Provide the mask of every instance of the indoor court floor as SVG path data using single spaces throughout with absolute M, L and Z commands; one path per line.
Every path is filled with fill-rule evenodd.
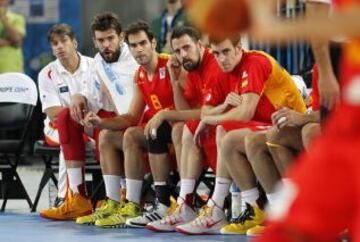
M 136 242 L 184 242 L 188 241 L 199 242 L 242 242 L 249 241 L 246 236 L 228 235 L 212 235 L 190 236 L 177 233 L 156 233 L 143 229 L 124 228 L 112 229 L 105 229 L 87 225 L 76 225 L 73 221 L 63 222 L 55 222 L 44 219 L 35 214 L 27 213 L 29 214 L 20 213 L 6 212 L 0 214 L 0 242 L 11 242 L 15 241 L 30 242 L 77 242 L 81 241 L 86 242 L 93 242 L 98 241 L 105 242 Z
M 93 226 L 79 225 L 72 221 L 65 222 L 51 221 L 41 218 L 37 212 L 31 214 L 28 204 L 23 200 L 8 200 L 5 212 L 0 212 L 0 242 L 94 242 L 111 242 L 115 241 L 128 242 L 184 242 L 188 241 L 199 242 L 242 242 L 251 241 L 246 236 L 228 235 L 212 235 L 190 236 L 177 233 L 156 233 L 143 229 L 124 228 L 112 229 L 104 229 Z M 37 164 L 30 166 L 23 166 L 18 168 L 19 174 L 32 200 L 34 199 L 41 176 L 44 168 L 42 163 L 38 162 Z M 41 197 L 37 211 L 39 211 L 49 206 L 49 195 L 48 188 L 45 187 Z M 0 204 L 3 202 L 0 198 Z

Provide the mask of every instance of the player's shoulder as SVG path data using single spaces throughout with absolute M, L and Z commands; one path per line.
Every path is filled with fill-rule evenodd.
M 82 61 L 85 61 L 88 65 L 92 65 L 93 61 L 94 63 L 94 58 L 84 55 L 80 54 L 80 57 Z
M 242 62 L 244 66 L 269 66 L 269 67 L 275 62 L 274 58 L 265 52 L 261 51 L 251 50 L 249 51 L 245 51 L 243 57 L 244 58 Z
M 56 72 L 57 67 L 56 60 L 54 60 L 46 65 L 46 66 L 42 68 L 38 75 L 39 82 L 40 81 L 44 79 L 48 79 L 52 81 L 54 72 Z

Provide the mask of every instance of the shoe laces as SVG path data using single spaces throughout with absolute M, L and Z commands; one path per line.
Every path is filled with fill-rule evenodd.
M 119 209 L 119 213 L 126 216 L 126 215 L 134 213 L 136 209 L 136 204 L 132 202 L 129 202 L 122 204 Z
M 199 211 L 198 217 L 194 220 L 193 219 L 192 225 L 199 226 L 205 226 L 209 224 L 209 222 L 213 222 L 212 214 L 213 212 L 213 208 L 215 207 L 211 207 L 207 205 L 204 205 Z
M 183 205 L 183 204 L 172 203 L 167 212 L 167 214 L 164 219 L 163 218 L 160 222 L 163 224 L 167 223 L 169 224 L 173 224 L 178 222 L 181 218 L 180 213 L 181 215 L 181 209 Z
M 253 217 L 255 215 L 254 210 L 252 206 L 250 204 L 246 203 L 246 209 L 242 212 L 240 213 L 239 217 L 233 220 L 235 222 L 233 223 L 238 223 L 243 224 L 248 220 L 253 220 L 252 216 Z
M 177 209 L 180 209 L 180 205 L 173 201 L 171 201 L 170 207 L 168 209 L 166 215 L 170 216 L 171 215 L 175 213 Z

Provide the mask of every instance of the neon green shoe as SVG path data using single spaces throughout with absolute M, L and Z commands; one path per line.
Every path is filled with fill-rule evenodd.
M 124 227 L 127 219 L 137 217 L 143 214 L 141 210 L 140 205 L 132 202 L 128 202 L 123 205 L 124 206 L 118 207 L 118 208 L 116 212 L 105 218 L 100 219 L 96 220 L 95 225 L 99 227 L 107 228 Z
M 91 214 L 86 216 L 79 217 L 76 219 L 76 223 L 79 224 L 94 224 L 96 220 L 104 218 L 116 212 L 118 208 L 120 205 L 120 203 L 116 201 L 111 199 L 107 199 L 101 207 L 95 210 L 96 211 Z
M 264 212 L 259 208 L 257 206 L 253 206 L 247 203 L 246 205 L 246 209 L 242 212 L 238 218 L 234 220 L 234 222 L 226 226 L 221 229 L 221 234 L 234 234 L 245 235 L 249 229 L 250 229 L 258 225 L 260 225 L 264 222 L 265 218 Z

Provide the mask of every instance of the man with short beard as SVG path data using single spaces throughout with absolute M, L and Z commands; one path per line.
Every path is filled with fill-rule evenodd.
M 105 182 L 106 193 L 108 198 L 105 206 L 88 216 L 80 217 L 75 221 L 79 224 L 94 224 L 99 227 L 122 227 L 130 218 L 134 221 L 128 225 L 138 227 L 145 226 L 147 221 L 151 221 L 161 218 L 166 212 L 170 204 L 169 194 L 166 185 L 161 186 L 156 183 L 158 177 L 154 176 L 155 184 L 155 190 L 166 191 L 159 197 L 159 203 L 157 203 L 154 210 L 141 216 L 142 214 L 140 203 L 144 171 L 148 170 L 144 164 L 143 153 L 146 150 L 150 150 L 155 149 L 147 145 L 144 129 L 147 121 L 162 109 L 174 109 L 174 105 L 172 89 L 169 73 L 167 69 L 167 63 L 170 55 L 165 54 L 158 54 L 155 49 L 156 47 L 156 41 L 152 32 L 148 24 L 140 21 L 130 25 L 126 32 L 125 37 L 131 53 L 140 66 L 135 76 L 134 83 L 134 94 L 128 112 L 120 116 L 132 123 L 132 127 L 127 128 L 125 132 L 117 130 L 108 130 L 101 133 L 100 144 L 101 142 L 101 154 L 108 157 L 112 155 L 112 158 L 101 160 L 104 180 L 110 182 Z M 114 196 L 119 190 L 119 182 L 121 171 L 119 168 L 119 150 L 124 152 L 124 158 L 127 190 L 126 195 L 126 199 L 121 208 L 117 210 L 113 208 L 114 201 L 118 195 Z M 164 162 L 168 164 L 168 143 L 171 143 L 171 130 L 168 123 L 167 126 L 163 127 L 162 138 L 155 144 L 157 153 L 155 156 L 160 155 L 166 160 Z M 95 121 L 89 118 L 89 122 Z M 167 182 L 166 178 L 162 181 Z
M 163 110 L 157 114 L 148 124 L 145 130 L 150 138 L 156 139 L 157 128 L 165 121 L 186 121 L 184 133 L 189 132 L 187 126 L 190 123 L 194 123 L 190 120 L 197 120 L 200 118 L 201 108 L 209 88 L 214 84 L 213 76 L 213 72 L 221 71 L 213 55 L 209 49 L 204 48 L 200 40 L 201 37 L 198 31 L 191 27 L 182 26 L 175 29 L 171 37 L 171 45 L 175 56 L 169 64 L 169 68 L 172 80 L 176 107 L 177 110 L 173 111 Z M 207 169 L 207 164 L 198 166 L 191 170 L 184 170 L 182 163 L 184 157 L 201 162 L 203 155 L 197 150 L 184 150 L 181 146 L 187 145 L 182 143 L 178 150 L 176 148 L 179 169 L 181 178 L 181 184 L 180 195 L 177 202 L 177 211 L 182 211 L 187 221 L 195 217 L 195 213 L 193 209 L 187 206 L 190 209 L 183 210 L 185 197 L 184 192 L 188 193 L 188 188 L 196 184 L 192 184 L 193 180 L 191 178 L 195 177 L 201 172 L 203 168 Z M 169 221 L 162 220 L 153 222 L 148 224 L 147 228 L 156 231 L 173 231 L 176 227 Z M 181 65 L 188 72 L 184 95 L 182 89 L 178 83 Z M 157 170 L 165 169 L 159 166 Z M 185 218 L 180 217 L 182 222 Z M 187 202 L 192 203 L 191 199 Z
M 105 158 L 102 153 L 99 156 L 99 134 L 102 129 L 117 130 L 121 130 L 127 127 L 131 124 L 128 120 L 121 116 L 116 116 L 127 112 L 129 105 L 129 101 L 133 95 L 133 79 L 138 65 L 131 55 L 123 37 L 120 23 L 116 15 L 112 13 L 103 13 L 95 16 L 92 25 L 93 39 L 95 46 L 100 52 L 95 56 L 95 61 L 88 74 L 89 86 L 88 84 L 81 94 L 72 95 L 70 108 L 65 108 L 60 111 L 58 118 L 59 136 L 66 163 L 69 185 L 70 190 L 64 204 L 58 208 L 43 211 L 39 214 L 46 218 L 57 220 L 72 220 L 85 215 L 91 213 L 92 207 L 86 196 L 83 170 L 85 162 L 85 147 L 83 137 L 83 133 L 91 133 L 96 142 L 96 156 L 97 160 Z M 119 204 L 120 198 L 120 191 L 118 191 L 118 195 L 113 198 Z M 105 183 L 113 179 L 110 177 L 104 177 Z M 116 182 L 120 183 L 120 179 Z

